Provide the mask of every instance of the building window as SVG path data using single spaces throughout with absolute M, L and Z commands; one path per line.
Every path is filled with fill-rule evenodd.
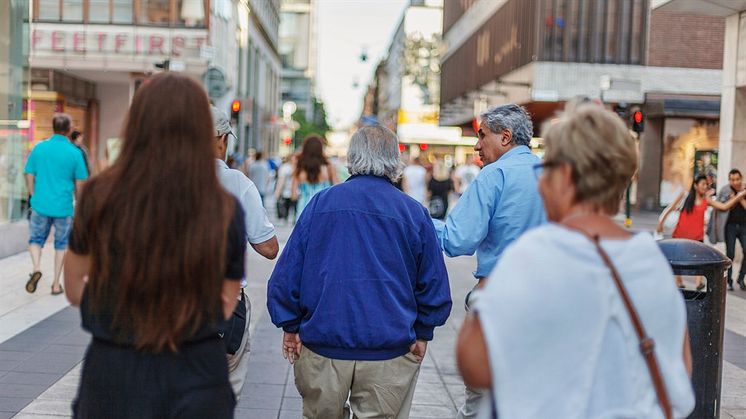
M 65 0 L 64 4 L 62 20 L 68 22 L 83 22 L 83 0 Z
M 176 0 L 176 13 L 177 17 L 176 22 L 176 26 L 197 27 L 204 26 L 205 20 L 205 10 L 203 0 Z
M 133 21 L 133 1 L 129 0 L 112 0 L 112 23 L 121 24 L 131 24 Z
M 61 17 L 60 13 L 61 11 L 60 0 L 38 0 L 37 5 L 36 11 L 37 11 L 39 20 L 48 21 L 59 21 Z
M 109 23 L 110 18 L 110 14 L 109 10 L 110 2 L 109 0 L 89 0 L 88 18 L 88 22 L 93 23 Z
M 170 1 L 168 0 L 141 0 L 140 9 L 140 14 L 138 17 L 138 23 L 161 26 L 168 26 L 170 19 L 169 5 Z

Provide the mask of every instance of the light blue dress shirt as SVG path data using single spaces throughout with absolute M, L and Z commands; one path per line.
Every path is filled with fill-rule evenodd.
M 444 222 L 437 220 L 433 220 L 441 247 L 449 257 L 477 254 L 477 268 L 473 275 L 477 278 L 487 277 L 493 269 L 505 248 L 527 230 L 545 222 L 546 218 L 542 200 L 538 192 L 537 181 L 533 166 L 542 161 L 532 153 L 527 146 L 517 146 L 509 151 L 494 163 L 485 166 L 457 203 Z

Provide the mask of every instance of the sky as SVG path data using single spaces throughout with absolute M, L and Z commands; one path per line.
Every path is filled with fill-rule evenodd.
M 317 93 L 324 103 L 329 123 L 336 129 L 346 128 L 358 120 L 362 108 L 364 94 L 371 79 L 376 65 L 384 57 L 391 39 L 408 0 L 317 0 L 317 31 L 318 53 L 317 76 Z M 368 55 L 368 62 L 361 62 L 359 58 L 365 47 Z M 353 84 L 356 79 L 360 84 L 354 89 Z

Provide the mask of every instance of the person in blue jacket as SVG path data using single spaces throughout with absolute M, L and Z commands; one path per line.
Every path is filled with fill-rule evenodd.
M 446 323 L 452 305 L 446 268 L 434 228 L 426 208 L 397 189 L 392 182 L 400 176 L 401 168 L 397 136 L 383 126 L 365 126 L 353 134 L 348 153 L 348 167 L 352 176 L 345 182 L 323 191 L 314 196 L 300 217 L 269 281 L 267 307 L 273 323 L 284 330 L 283 353 L 294 366 L 296 387 L 303 399 L 303 417 L 332 419 L 345 417 L 347 398 L 356 417 L 408 417 L 420 366 L 435 328 Z

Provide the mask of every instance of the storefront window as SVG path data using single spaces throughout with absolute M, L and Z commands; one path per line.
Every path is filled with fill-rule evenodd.
M 660 190 L 660 206 L 668 205 L 675 200 L 679 193 L 688 190 L 695 175 L 704 174 L 712 177 L 712 182 L 717 183 L 717 151 L 719 143 L 719 122 L 710 120 L 680 119 L 668 118 L 665 123 L 662 158 L 662 172 Z
M 23 164 L 29 151 L 28 128 L 24 121 L 24 103 L 23 98 L 26 93 L 26 84 L 24 74 L 28 72 L 27 58 L 24 53 L 27 49 L 27 30 L 24 26 L 28 20 L 28 1 L 0 1 L 0 103 L 4 104 L 0 108 L 0 224 L 21 219 L 23 218 L 23 211 L 26 207 L 26 191 L 23 176 Z
M 170 17 L 169 8 L 170 0 L 141 0 L 140 11 L 140 15 L 138 21 L 141 24 L 161 25 L 168 26 Z

